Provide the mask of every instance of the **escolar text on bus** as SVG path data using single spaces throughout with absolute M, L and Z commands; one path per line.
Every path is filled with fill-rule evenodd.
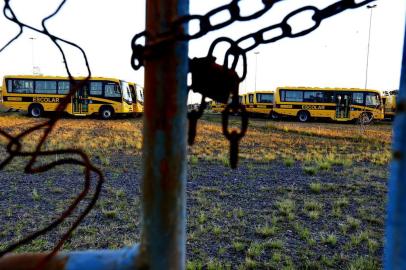
M 58 103 L 60 102 L 60 98 L 56 97 L 33 97 L 33 102 L 51 103 Z

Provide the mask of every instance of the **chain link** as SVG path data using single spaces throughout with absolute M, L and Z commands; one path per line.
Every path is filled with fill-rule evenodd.
M 133 51 L 131 59 L 132 67 L 136 70 L 142 67 L 145 59 L 153 55 L 156 47 L 166 42 L 176 40 L 187 41 L 199 38 L 210 32 L 223 28 L 237 21 L 246 21 L 259 18 L 273 7 L 275 3 L 283 0 L 262 0 L 264 7 L 260 10 L 250 15 L 242 16 L 238 3 L 243 0 L 233 0 L 230 4 L 224 5 L 213 10 L 204 15 L 190 15 L 184 16 L 174 21 L 169 31 L 159 34 L 146 46 L 136 43 L 142 38 L 147 38 L 148 32 L 144 31 L 134 36 L 131 43 Z M 319 27 L 322 21 L 349 9 L 355 9 L 377 0 L 365 0 L 358 3 L 354 0 L 341 0 L 323 9 L 312 6 L 305 6 L 291 12 L 279 23 L 262 29 L 254 33 L 249 34 L 235 41 L 229 40 L 232 45 L 230 55 L 236 55 L 235 52 L 238 52 L 237 56 L 244 54 L 260 45 L 275 42 L 286 37 L 295 38 L 303 36 L 313 31 Z M 292 33 L 292 28 L 287 21 L 299 14 L 312 10 L 315 14 L 311 17 L 315 24 L 309 28 L 296 33 Z M 183 33 L 182 29 L 193 20 L 198 20 L 200 29 L 194 34 Z M 210 19 L 224 11 L 228 11 L 230 15 L 229 19 L 223 22 L 216 24 L 212 24 Z M 264 34 L 278 28 L 282 31 L 281 35 L 268 39 L 264 38 Z M 238 45 L 251 38 L 255 41 L 252 45 L 246 48 L 242 48 Z M 218 43 L 217 40 L 212 43 Z M 210 51 L 214 51 L 212 47 Z M 243 74 L 242 78 L 246 77 Z M 223 37 L 218 39 L 225 39 Z
M 222 130 L 224 135 L 226 139 L 230 141 L 230 167 L 234 169 L 237 167 L 238 159 L 238 150 L 239 142 L 245 135 L 248 128 L 248 114 L 246 110 L 245 106 L 240 103 L 236 103 L 234 101 L 226 106 L 222 113 Z M 228 127 L 230 112 L 231 110 L 234 114 L 239 113 L 241 117 L 241 126 L 240 133 L 236 130 L 229 131 Z
M 357 8 L 377 0 L 365 0 L 357 4 L 354 0 L 341 0 L 323 9 L 319 9 L 313 6 L 308 6 L 302 7 L 289 13 L 280 23 L 269 26 L 259 30 L 257 32 L 251 33 L 234 41 L 228 38 L 220 37 L 213 42 L 209 50 L 209 55 L 211 55 L 214 50 L 216 45 L 223 41 L 227 41 L 231 46 L 226 53 L 225 66 L 227 63 L 228 56 L 234 56 L 235 61 L 233 63 L 234 68 L 237 64 L 236 62 L 242 55 L 243 59 L 242 68 L 243 66 L 243 71 L 240 80 L 243 81 L 247 75 L 246 53 L 254 49 L 260 45 L 276 42 L 284 38 L 297 38 L 308 34 L 318 28 L 323 20 L 349 9 Z M 311 18 L 313 20 L 314 24 L 310 27 L 295 33 L 294 34 L 292 26 L 288 22 L 294 17 L 309 11 L 314 13 Z M 266 38 L 266 33 L 277 32 L 279 29 L 281 34 L 270 38 Z M 244 48 L 240 45 L 250 40 L 251 38 L 254 42 L 249 46 Z
M 230 3 L 219 7 L 211 11 L 204 15 L 189 15 L 181 17 L 173 22 L 171 27 L 167 32 L 158 34 L 147 46 L 145 46 L 137 42 L 143 38 L 147 38 L 148 34 L 146 30 L 134 36 L 132 40 L 131 45 L 133 51 L 131 59 L 131 64 L 134 69 L 137 70 L 143 66 L 144 60 L 155 53 L 157 47 L 167 42 L 175 40 L 180 40 L 187 41 L 199 38 L 210 32 L 223 28 L 237 21 L 246 21 L 258 18 L 260 17 L 272 8 L 274 4 L 284 0 L 262 0 L 263 8 L 249 15 L 242 16 L 239 4 L 243 0 L 232 0 Z M 186 33 L 180 30 L 194 20 L 198 20 L 199 30 L 193 34 Z M 228 11 L 230 15 L 229 19 L 223 22 L 212 25 L 211 18 L 225 11 Z

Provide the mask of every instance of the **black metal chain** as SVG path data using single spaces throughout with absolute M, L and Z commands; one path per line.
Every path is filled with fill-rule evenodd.
M 223 66 L 223 74 L 227 76 L 230 70 L 235 71 L 240 59 L 242 59 L 242 75 L 238 77 L 238 82 L 244 81 L 247 74 L 247 53 L 262 44 L 272 43 L 285 38 L 297 38 L 308 34 L 318 28 L 323 20 L 347 10 L 361 7 L 377 0 L 365 0 L 358 3 L 354 0 L 341 0 L 322 9 L 312 6 L 305 6 L 291 12 L 279 23 L 264 28 L 235 40 L 227 37 L 221 37 L 213 41 L 205 59 L 191 59 L 192 89 L 203 95 L 199 110 L 188 113 L 189 123 L 189 144 L 193 144 L 196 133 L 197 120 L 202 116 L 205 105 L 205 96 L 210 97 L 217 101 L 224 100 L 224 95 L 214 94 L 214 98 L 205 94 L 209 87 L 219 89 L 214 85 L 208 85 L 206 81 L 193 73 L 205 71 L 206 74 L 217 75 L 221 74 L 215 71 L 219 69 L 213 54 L 215 47 L 222 42 L 226 42 L 231 45 L 225 54 Z M 145 61 L 150 58 L 159 57 L 158 53 L 164 51 L 157 48 L 168 42 L 177 40 L 182 41 L 187 41 L 199 38 L 212 31 L 223 28 L 237 21 L 246 21 L 259 18 L 273 7 L 275 3 L 283 0 L 262 0 L 263 8 L 250 15 L 242 16 L 239 4 L 240 0 L 233 0 L 228 4 L 217 8 L 204 15 L 189 15 L 181 17 L 175 20 L 167 32 L 157 34 L 152 38 L 146 30 L 134 36 L 131 43 L 132 49 L 131 65 L 136 70 L 142 67 Z M 238 143 L 245 134 L 248 124 L 248 117 L 244 105 L 238 103 L 238 84 L 236 89 L 223 89 L 232 96 L 232 101 L 225 109 L 222 114 L 223 134 L 230 142 L 230 164 L 234 169 L 237 163 L 238 149 Z M 289 22 L 294 17 L 305 12 L 314 12 L 311 18 L 314 24 L 309 28 L 295 32 Z M 242 118 L 242 124 L 240 134 L 236 131 L 229 132 L 227 128 L 230 111 L 235 112 L 239 111 Z M 182 28 L 194 20 L 198 20 L 199 30 L 195 34 L 183 33 Z M 210 19 L 222 12 L 228 12 L 230 16 L 227 20 L 213 25 Z M 216 81 L 228 86 L 233 85 L 234 76 L 228 76 L 229 83 L 220 80 Z M 142 38 L 150 38 L 145 46 L 137 42 Z M 227 61 L 230 57 L 234 60 L 230 63 Z M 242 47 L 245 43 L 250 44 L 246 47 Z M 272 36 L 273 32 L 281 34 Z M 199 84 L 193 79 L 198 78 Z
M 276 42 L 284 38 L 297 38 L 308 34 L 318 28 L 323 20 L 349 9 L 353 9 L 358 8 L 376 0 L 365 0 L 357 4 L 354 0 L 342 0 L 322 9 L 312 6 L 305 6 L 293 11 L 286 16 L 280 23 L 269 26 L 247 35 L 240 38 L 235 41 L 229 38 L 221 37 L 213 41 L 209 50 L 208 57 L 211 57 L 216 46 L 221 42 L 228 42 L 230 46 L 225 55 L 225 62 L 231 55 L 236 59 L 243 58 L 243 71 L 239 81 L 243 81 L 245 79 L 247 72 L 247 68 L 246 53 L 254 49 L 260 45 Z M 314 12 L 311 18 L 315 24 L 308 28 L 293 34 L 292 26 L 288 23 L 292 18 L 308 11 Z M 266 35 L 273 32 L 280 32 L 280 34 L 266 39 Z M 240 45 L 246 43 L 251 44 L 245 48 Z M 237 60 L 233 62 L 234 69 L 235 68 Z M 249 43 L 250 38 L 253 42 Z M 227 65 L 226 61 L 224 64 Z
M 223 28 L 237 21 L 246 21 L 256 19 L 260 17 L 272 8 L 274 4 L 284 0 L 262 0 L 264 7 L 260 10 L 250 15 L 242 16 L 238 4 L 241 0 L 233 0 L 230 4 L 224 5 L 213 10 L 204 15 L 189 15 L 181 17 L 173 22 L 172 26 L 169 31 L 159 34 L 145 46 L 137 42 L 143 38 L 148 38 L 149 34 L 146 30 L 137 34 L 133 37 L 131 44 L 133 52 L 131 59 L 131 65 L 136 70 L 142 67 L 144 60 L 156 53 L 155 48 L 160 45 L 169 41 L 178 40 L 188 41 L 199 38 L 210 32 Z M 354 0 L 341 0 L 323 9 L 320 9 L 314 6 L 305 6 L 291 12 L 279 23 L 262 29 L 254 33 L 242 37 L 234 42 L 230 38 L 229 41 L 233 45 L 230 52 L 234 50 L 242 53 L 246 53 L 259 45 L 274 42 L 286 37 L 294 38 L 306 35 L 318 28 L 323 20 L 338 14 L 349 9 L 355 9 L 377 0 L 365 0 L 358 3 Z M 296 33 L 292 33 L 292 28 L 288 22 L 291 18 L 305 11 L 313 11 L 312 20 L 316 23 L 311 27 Z M 200 30 L 192 35 L 180 31 L 187 24 L 194 20 L 199 20 Z M 230 15 L 229 19 L 223 22 L 213 25 L 210 20 L 214 16 L 224 11 L 228 11 Z M 281 35 L 268 39 L 264 38 L 264 34 L 278 28 L 283 31 Z M 237 45 L 251 38 L 256 42 L 245 49 Z M 219 43 L 216 40 L 212 43 Z
M 241 10 L 238 4 L 241 0 L 233 0 L 228 4 L 224 5 L 214 9 L 204 15 L 189 15 L 183 16 L 174 21 L 167 32 L 158 34 L 147 46 L 136 43 L 141 39 L 149 37 L 149 33 L 146 31 L 136 34 L 133 38 L 131 42 L 132 51 L 131 64 L 134 69 L 137 70 L 142 67 L 145 59 L 157 52 L 156 47 L 173 40 L 180 40 L 187 41 L 199 38 L 210 32 L 223 28 L 237 21 L 246 21 L 258 18 L 272 8 L 275 3 L 282 1 L 283 0 L 262 0 L 263 8 L 250 15 L 245 16 L 241 15 Z M 200 29 L 197 32 L 191 35 L 181 30 L 187 25 L 194 20 L 198 20 Z M 212 24 L 211 19 L 217 15 L 228 10 L 230 16 L 227 20 L 216 24 Z

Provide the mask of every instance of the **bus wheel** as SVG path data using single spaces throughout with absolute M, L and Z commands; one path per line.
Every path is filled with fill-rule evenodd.
M 110 107 L 105 106 L 100 109 L 100 114 L 101 118 L 105 120 L 110 119 L 113 117 L 114 111 L 111 107 Z
M 140 118 L 142 115 L 142 113 L 139 113 L 136 112 L 132 113 L 132 116 L 135 118 Z
M 29 115 L 33 117 L 37 118 L 42 116 L 44 111 L 43 107 L 39 104 L 31 104 L 28 110 Z
M 278 120 L 280 118 L 279 114 L 273 111 L 270 113 L 270 118 L 273 120 Z
M 306 111 L 299 111 L 297 115 L 297 119 L 301 122 L 308 122 L 310 120 L 310 116 L 308 112 Z
M 359 124 L 363 124 L 363 125 L 372 123 L 373 119 L 373 115 L 369 113 L 364 112 L 362 113 L 361 113 L 358 120 Z

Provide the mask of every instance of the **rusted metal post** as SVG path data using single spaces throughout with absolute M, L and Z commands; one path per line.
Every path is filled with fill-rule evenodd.
M 143 218 L 142 253 L 149 265 L 150 269 L 185 269 L 186 202 L 185 195 L 187 146 L 186 142 L 187 112 L 187 83 L 188 61 L 188 42 L 168 41 L 151 52 L 152 56 L 145 62 L 145 103 L 143 141 L 144 172 L 142 185 L 143 195 Z M 189 0 L 147 0 L 146 28 L 148 33 L 146 45 L 150 45 L 157 41 L 158 34 L 168 32 L 171 28 L 171 24 L 176 18 L 188 14 L 189 6 Z M 182 32 L 188 29 L 177 29 Z
M 398 107 L 394 124 L 393 147 L 394 158 L 391 164 L 391 173 L 389 185 L 388 202 L 388 214 L 386 222 L 386 227 L 385 256 L 384 263 L 385 269 L 391 269 L 402 270 L 406 269 L 406 24 L 405 27 L 404 43 L 401 73 L 401 79 L 397 103 Z

